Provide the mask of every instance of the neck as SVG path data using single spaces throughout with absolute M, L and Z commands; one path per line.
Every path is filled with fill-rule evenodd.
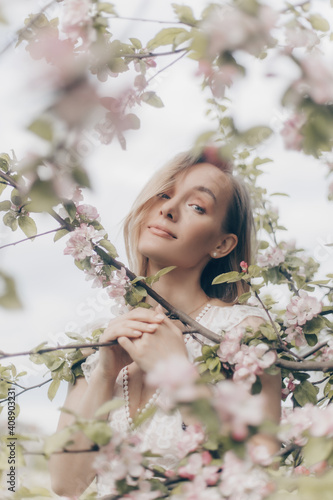
M 152 288 L 172 305 L 190 315 L 192 313 L 202 308 L 209 300 L 209 298 L 202 289 L 200 285 L 200 280 L 201 270 L 193 269 L 184 269 L 176 268 L 160 278 L 160 280 L 153 285 Z M 148 270 L 148 275 L 156 274 L 160 269 L 149 263 Z M 154 307 L 156 306 L 156 302 L 152 299 L 149 296 L 146 301 Z

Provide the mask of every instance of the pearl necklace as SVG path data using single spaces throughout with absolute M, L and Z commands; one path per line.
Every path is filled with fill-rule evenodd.
M 125 410 L 126 416 L 128 423 L 130 429 L 133 430 L 135 426 L 133 420 L 130 416 L 129 401 L 129 388 L 128 383 L 129 377 L 128 366 L 123 367 L 123 392 L 125 403 Z M 153 395 L 148 401 L 143 408 L 138 408 L 136 414 L 136 418 L 142 415 L 153 406 L 154 406 L 160 394 L 161 390 L 157 389 Z
M 123 375 L 122 379 L 123 383 L 123 394 L 125 402 L 125 411 L 128 424 L 129 428 L 133 430 L 135 426 L 133 420 L 130 416 L 129 402 L 129 375 L 128 366 L 123 367 Z M 148 401 L 143 408 L 138 408 L 136 413 L 136 417 L 143 415 L 149 409 L 154 406 L 160 394 L 161 390 L 157 389 L 153 395 Z M 207 313 L 211 307 L 210 302 L 200 312 L 195 319 L 196 322 L 200 322 L 201 320 Z M 192 339 L 191 334 L 187 334 L 189 335 L 184 336 L 184 340 L 185 344 Z
M 207 313 L 212 306 L 210 303 L 207 303 L 206 305 L 197 316 L 195 319 L 196 322 L 200 322 L 201 320 Z M 190 340 L 194 340 L 192 336 L 192 334 L 186 334 L 184 337 L 184 341 L 186 345 Z

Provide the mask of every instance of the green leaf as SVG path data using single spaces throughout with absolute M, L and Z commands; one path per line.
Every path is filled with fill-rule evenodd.
M 142 49 L 142 44 L 140 40 L 136 38 L 129 38 L 129 39 L 135 48 L 139 50 Z
M 48 397 L 50 400 L 51 401 L 53 400 L 59 388 L 60 384 L 60 380 L 58 379 L 54 380 L 53 380 L 49 387 L 48 392 Z
M 333 440 L 325 437 L 310 437 L 307 443 L 304 447 L 302 451 L 306 466 L 309 467 L 319 462 L 327 459 L 333 450 Z
M 304 326 L 303 325 L 303 330 L 304 334 L 316 334 L 320 333 L 322 329 L 326 327 L 325 320 L 320 316 L 316 316 L 318 317 L 315 317 L 309 321 L 308 320 Z
M 159 271 L 154 275 L 150 276 L 144 280 L 150 285 L 156 282 L 164 275 L 170 272 L 178 266 L 170 266 L 165 268 L 164 268 Z M 134 281 L 133 282 L 134 284 Z
M 154 107 L 160 108 L 164 107 L 164 105 L 161 99 L 157 96 L 155 92 L 151 91 L 147 91 L 142 94 L 141 99 L 144 102 Z
M 65 201 L 63 205 L 69 216 L 71 223 L 76 217 L 76 213 L 77 211 L 76 206 L 73 201 Z
M 245 303 L 251 296 L 252 295 L 251 292 L 246 292 L 239 296 L 238 301 L 241 304 Z
M 0 202 L 0 211 L 6 211 L 10 210 L 11 206 L 11 202 L 9 200 L 5 200 L 5 201 Z
M 318 343 L 318 339 L 317 335 L 313 334 L 305 334 L 305 338 L 309 346 L 313 347 Z
M 117 15 L 113 5 L 107 2 L 99 2 L 97 7 L 99 12 L 103 12 L 115 15 Z
M 124 405 L 124 401 L 120 399 L 115 399 L 106 402 L 100 406 L 93 416 L 98 417 L 99 417 L 103 415 L 108 414 L 113 411 L 114 411 Z
M 253 166 L 256 167 L 256 166 L 270 162 L 274 161 L 270 158 L 264 158 L 256 157 L 253 162 Z
M 317 30 L 322 31 L 324 32 L 329 30 L 330 29 L 330 25 L 328 21 L 323 17 L 319 14 L 313 14 L 309 16 L 309 20 L 313 28 Z
M 61 229 L 57 231 L 54 237 L 54 242 L 58 241 L 60 239 L 67 234 L 68 234 L 69 231 L 66 229 Z
M 173 7 L 174 11 L 178 18 L 181 23 L 187 24 L 191 26 L 196 26 L 197 22 L 194 16 L 192 8 L 188 6 L 183 5 L 179 5 L 175 3 L 171 3 L 172 7 Z
M 54 434 L 50 436 L 46 437 L 44 444 L 44 451 L 47 456 L 51 454 L 56 451 L 61 450 L 65 447 L 65 445 L 69 444 L 71 441 L 72 430 L 68 426 L 61 431 Z
M 110 439 L 112 435 L 112 430 L 108 423 L 109 422 L 100 422 L 96 421 L 98 422 L 93 422 L 85 425 L 82 429 L 85 435 L 95 443 L 100 446 L 103 446 L 109 443 Z
M 147 44 L 147 46 L 148 50 L 152 50 L 158 47 L 168 45 L 172 45 L 174 42 L 176 36 L 182 33 L 189 33 L 183 28 L 165 28 L 155 35 L 155 37 L 150 40 Z
M 12 231 L 15 231 L 18 227 L 18 223 L 16 215 L 13 212 L 9 211 L 3 216 L 3 220 L 4 224 L 12 229 Z
M 45 140 L 51 142 L 53 138 L 53 129 L 52 125 L 50 121 L 44 118 L 39 118 L 35 120 L 27 127 L 28 130 L 32 132 L 36 135 Z
M 272 133 L 272 129 L 270 127 L 264 126 L 255 126 L 240 134 L 240 140 L 244 142 L 248 145 L 251 146 L 255 146 L 259 144 L 270 137 Z
M 310 402 L 311 403 L 315 405 L 317 404 L 317 393 L 320 390 L 308 381 L 306 379 L 305 381 L 298 385 L 296 385 L 293 395 L 293 397 L 300 406 L 304 406 L 305 404 Z
M 31 217 L 27 216 L 19 216 L 18 219 L 18 224 L 21 229 L 27 237 L 31 237 L 36 236 L 37 232 L 37 227 L 35 222 Z
M 219 284 L 228 282 L 228 283 L 232 282 L 236 282 L 241 280 L 243 276 L 243 274 L 235 271 L 230 271 L 232 272 L 225 273 L 215 277 L 212 283 L 213 285 L 215 284 Z
M 117 251 L 114 245 L 109 241 L 105 239 L 103 239 L 99 241 L 98 245 L 103 247 L 103 248 L 107 250 L 108 254 L 115 258 L 118 256 Z
M 0 153 L 0 168 L 3 172 L 7 173 L 11 162 L 10 156 L 6 153 L 2 153 L 1 155 Z

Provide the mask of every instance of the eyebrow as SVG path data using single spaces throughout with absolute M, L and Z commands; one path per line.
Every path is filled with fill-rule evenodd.
M 216 205 L 217 201 L 215 194 L 208 188 L 204 186 L 196 186 L 192 189 L 199 191 L 200 192 L 204 192 L 210 195 Z

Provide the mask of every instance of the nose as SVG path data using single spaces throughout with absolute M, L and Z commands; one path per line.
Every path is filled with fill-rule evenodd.
M 177 208 L 175 203 L 173 199 L 166 199 L 162 205 L 160 209 L 160 214 L 164 217 L 175 222 L 176 221 L 178 216 L 177 213 Z

